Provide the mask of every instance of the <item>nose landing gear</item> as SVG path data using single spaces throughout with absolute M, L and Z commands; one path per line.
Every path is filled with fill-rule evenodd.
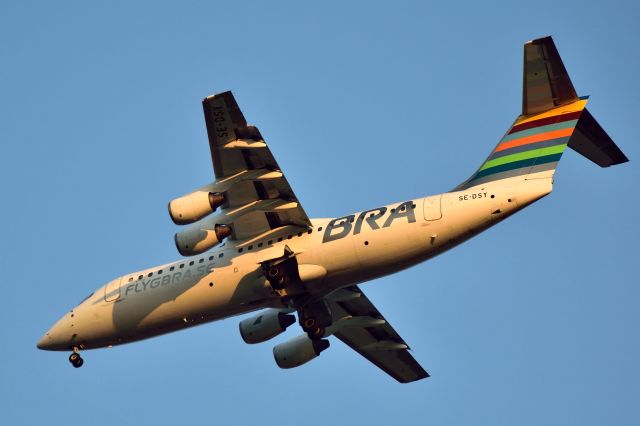
M 82 357 L 81 357 L 77 348 L 73 348 L 73 352 L 69 357 L 69 361 L 73 366 L 75 368 L 80 368 L 83 364 L 84 362 Z

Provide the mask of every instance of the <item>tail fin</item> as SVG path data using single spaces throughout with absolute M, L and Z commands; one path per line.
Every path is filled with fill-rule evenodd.
M 486 183 L 511 178 L 531 179 L 538 178 L 551 178 L 564 151 L 568 146 L 602 167 L 628 162 L 626 157 L 586 109 L 587 97 L 578 97 L 551 37 L 546 37 L 528 42 L 524 45 L 523 102 L 522 112 L 480 168 L 467 180 L 454 189 L 459 190 Z

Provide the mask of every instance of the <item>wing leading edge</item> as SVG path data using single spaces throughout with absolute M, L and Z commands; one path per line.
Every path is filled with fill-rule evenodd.
M 334 322 L 345 322 L 334 335 L 357 352 L 377 366 L 399 382 L 406 383 L 429 377 L 427 373 L 409 352 L 409 348 L 407 344 L 384 318 L 372 303 L 356 285 L 338 291 L 327 297 Z

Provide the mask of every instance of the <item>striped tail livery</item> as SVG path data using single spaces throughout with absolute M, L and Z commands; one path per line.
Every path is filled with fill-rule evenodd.
M 606 167 L 629 161 L 626 157 L 601 127 L 586 108 L 588 97 L 578 97 L 551 37 L 546 37 L 527 42 L 524 47 L 523 99 L 522 112 L 486 160 L 470 178 L 454 189 L 463 190 L 479 185 L 490 184 L 499 181 L 520 181 L 534 179 L 551 178 L 565 149 L 569 147 L 602 167 Z

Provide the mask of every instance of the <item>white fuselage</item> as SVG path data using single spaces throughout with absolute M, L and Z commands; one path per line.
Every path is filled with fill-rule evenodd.
M 89 349 L 131 342 L 266 307 L 285 307 L 284 298 L 270 287 L 262 272 L 261 262 L 282 255 L 286 245 L 295 253 L 300 270 L 322 271 L 322 279 L 312 280 L 305 284 L 305 291 L 317 297 L 323 297 L 335 290 L 395 272 L 435 256 L 479 233 L 522 208 L 551 192 L 552 182 L 548 176 L 529 175 L 527 179 L 504 180 L 467 189 L 399 203 L 352 214 L 339 219 L 313 220 L 314 228 L 307 233 L 294 228 L 248 243 L 236 244 L 230 242 L 197 256 L 122 276 L 103 286 L 65 315 L 46 333 L 38 344 L 39 348 L 52 350 Z

